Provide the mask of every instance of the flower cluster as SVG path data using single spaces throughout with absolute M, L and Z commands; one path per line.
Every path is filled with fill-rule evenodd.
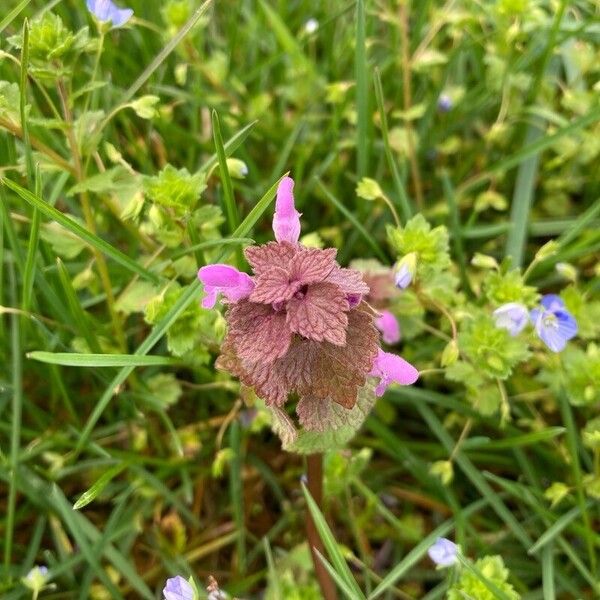
M 552 352 L 560 352 L 565 348 L 567 341 L 571 339 L 577 334 L 578 328 L 576 320 L 566 308 L 564 303 L 558 295 L 549 294 L 542 297 L 540 306 L 530 311 L 523 304 L 512 302 L 505 304 L 494 311 L 494 315 L 497 326 L 508 330 L 511 335 L 515 336 L 523 330 L 530 320 L 537 335 Z
M 213 307 L 220 292 L 229 304 L 226 316 L 228 330 L 216 366 L 233 374 L 250 387 L 270 406 L 281 407 L 291 392 L 299 397 L 297 411 L 302 424 L 314 421 L 311 417 L 322 408 L 323 403 L 331 401 L 349 409 L 355 405 L 359 390 L 364 387 L 369 376 L 378 378 L 377 394 L 381 395 L 390 383 L 412 384 L 418 377 L 418 370 L 398 356 L 384 352 L 379 348 L 376 321 L 380 316 L 365 300 L 370 290 L 359 271 L 340 267 L 336 260 L 336 249 L 308 248 L 299 243 L 301 217 L 294 204 L 292 178 L 284 177 L 278 188 L 273 225 L 276 241 L 245 249 L 245 255 L 252 268 L 252 277 L 228 265 L 211 265 L 201 268 L 198 275 L 205 292 L 203 307 Z

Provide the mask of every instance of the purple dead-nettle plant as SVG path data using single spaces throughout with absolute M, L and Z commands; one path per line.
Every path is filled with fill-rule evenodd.
M 362 390 L 371 385 L 370 378 L 380 379 L 376 394 L 381 395 L 388 383 L 412 384 L 418 379 L 418 371 L 400 357 L 382 352 L 379 347 L 379 334 L 376 323 L 381 317 L 366 300 L 370 290 L 360 271 L 342 267 L 336 263 L 336 249 L 308 248 L 299 243 L 301 217 L 294 204 L 292 178 L 284 177 L 278 187 L 273 226 L 276 242 L 246 248 L 245 255 L 253 271 L 252 277 L 227 265 L 211 265 L 201 268 L 198 275 L 206 294 L 202 304 L 206 307 L 213 306 L 218 293 L 223 294 L 227 307 L 226 318 L 228 330 L 216 365 L 239 378 L 273 409 L 280 409 L 292 393 L 299 399 L 296 410 L 301 425 L 307 430 L 323 431 L 332 427 L 332 420 L 339 422 L 339 410 L 334 406 L 353 409 Z M 390 330 L 388 340 L 399 338 Z

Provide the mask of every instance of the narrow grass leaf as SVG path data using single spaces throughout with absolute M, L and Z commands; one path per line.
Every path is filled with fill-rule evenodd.
M 80 496 L 73 506 L 73 510 L 78 510 L 86 506 L 95 500 L 98 495 L 102 492 L 111 480 L 119 474 L 127 467 L 127 463 L 120 463 L 107 470 L 91 487 Z
M 0 22 L 0 33 L 2 33 L 12 22 L 19 14 L 20 12 L 24 10 L 31 1 L 32 0 L 22 0 L 11 10 L 10 10 Z
M 346 582 L 343 578 L 317 549 L 315 549 L 316 555 L 330 575 L 338 587 L 343 591 L 347 598 L 351 600 L 357 600 L 364 597 L 364 595 L 358 596 L 354 590 L 348 586 Z
M 66 366 L 85 367 L 109 367 L 140 366 L 176 365 L 181 363 L 175 358 L 164 356 L 144 356 L 121 354 L 89 354 L 67 353 L 57 353 L 42 351 L 34 351 L 27 354 L 27 358 L 41 362 Z
M 311 495 L 306 486 L 302 483 L 302 489 L 312 518 L 316 528 L 332 562 L 334 568 L 336 572 L 349 588 L 355 593 L 355 597 L 360 598 L 364 597 L 352 573 L 339 549 L 338 545 L 325 519 Z
M 359 178 L 363 177 L 367 174 L 369 159 L 369 113 L 368 74 L 366 42 L 366 21 L 364 0 L 357 0 L 356 7 L 356 29 L 355 52 L 356 106 L 357 115 L 356 136 L 357 166 L 357 174 Z
M 49 218 L 58 223 L 89 244 L 107 256 L 111 258 L 132 272 L 157 284 L 159 279 L 154 273 L 149 271 L 137 262 L 96 235 L 90 232 L 78 223 L 46 202 L 42 199 L 9 179 L 4 178 L 0 178 L 0 182 L 4 184 L 32 206 Z

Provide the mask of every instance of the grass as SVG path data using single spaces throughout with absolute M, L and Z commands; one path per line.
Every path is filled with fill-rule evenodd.
M 33 597 L 21 580 L 35 564 L 48 565 L 52 585 L 39 598 L 158 598 L 167 576 L 193 574 L 201 585 L 211 575 L 238 598 L 318 598 L 306 545 L 303 512 L 308 506 L 327 552 L 322 561 L 344 598 L 443 598 L 454 581 L 428 561 L 426 551 L 439 535 L 458 540 L 466 557 L 501 554 L 515 589 L 523 600 L 598 597 L 598 451 L 585 444 L 582 429 L 598 415 L 599 374 L 592 370 L 600 336 L 597 264 L 600 185 L 598 174 L 598 7 L 587 0 L 526 2 L 473 3 L 464 1 L 404 3 L 368 0 L 333 3 L 279 0 L 128 2 L 136 16 L 126 27 L 99 35 L 82 0 L 12 0 L 0 18 L 0 115 L 0 362 L 0 535 L 3 545 L 0 597 L 10 600 Z M 528 358 L 502 384 L 511 419 L 484 408 L 492 392 L 484 386 L 475 401 L 465 385 L 444 378 L 439 361 L 451 330 L 446 319 L 408 290 L 393 307 L 401 319 L 403 342 L 395 349 L 424 372 L 416 387 L 389 390 L 348 449 L 325 456 L 325 505 L 319 509 L 301 482 L 302 459 L 282 451 L 247 389 L 213 366 L 225 324 L 197 308 L 202 289 L 194 274 L 205 263 L 226 262 L 244 269 L 243 247 L 272 239 L 270 223 L 278 181 L 288 172 L 296 180 L 296 201 L 309 242 L 337 247 L 340 264 L 369 257 L 391 267 L 399 257 L 386 241 L 386 226 L 394 223 L 385 204 L 358 199 L 355 189 L 362 176 L 376 179 L 405 223 L 417 212 L 450 232 L 451 277 L 436 289 L 435 300 L 462 328 L 476 310 L 491 311 L 485 271 L 470 264 L 475 252 L 527 268 L 543 244 L 556 237 L 556 252 L 534 262 L 526 281 L 541 293 L 570 289 L 581 332 L 562 355 L 552 355 L 530 333 Z M 165 190 L 163 204 L 150 202 L 144 178 L 157 175 L 167 164 L 203 177 L 207 187 L 182 217 L 172 199 L 185 196 L 185 183 Z M 74 32 L 87 25 L 90 43 L 67 40 L 68 54 L 44 58 L 34 23 L 51 10 Z M 445 484 L 430 469 L 442 460 L 452 465 L 453 479 Z M 246 162 L 248 175 L 236 179 L 226 165 L 231 156 Z M 148 94 L 160 98 L 153 115 L 131 103 Z M 495 597 L 503 597 L 496 583 L 475 569 L 471 574 Z M 552 503 L 547 491 L 554 482 L 566 486 L 565 497 Z M 571 283 L 554 268 L 565 261 L 576 272 Z M 153 323 L 144 310 L 154 301 L 163 303 Z M 437 107 L 441 92 L 452 98 L 449 113 Z

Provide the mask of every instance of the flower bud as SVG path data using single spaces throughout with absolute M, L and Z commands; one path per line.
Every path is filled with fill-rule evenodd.
M 363 177 L 359 182 L 356 188 L 356 192 L 357 196 L 365 200 L 372 201 L 376 200 L 379 198 L 383 197 L 383 193 L 377 181 L 373 179 L 367 177 Z
M 230 175 L 235 178 L 242 179 L 246 177 L 248 173 L 248 168 L 245 162 L 239 159 L 233 158 L 228 158 L 226 161 L 227 167 Z
M 456 340 L 452 339 L 446 346 L 443 350 L 440 363 L 442 367 L 446 367 L 451 365 L 455 363 L 458 359 L 459 355 L 459 349 Z
M 411 252 L 403 257 L 396 265 L 394 272 L 394 279 L 396 287 L 403 289 L 407 288 L 410 285 L 416 274 L 417 262 L 417 256 L 416 252 Z

